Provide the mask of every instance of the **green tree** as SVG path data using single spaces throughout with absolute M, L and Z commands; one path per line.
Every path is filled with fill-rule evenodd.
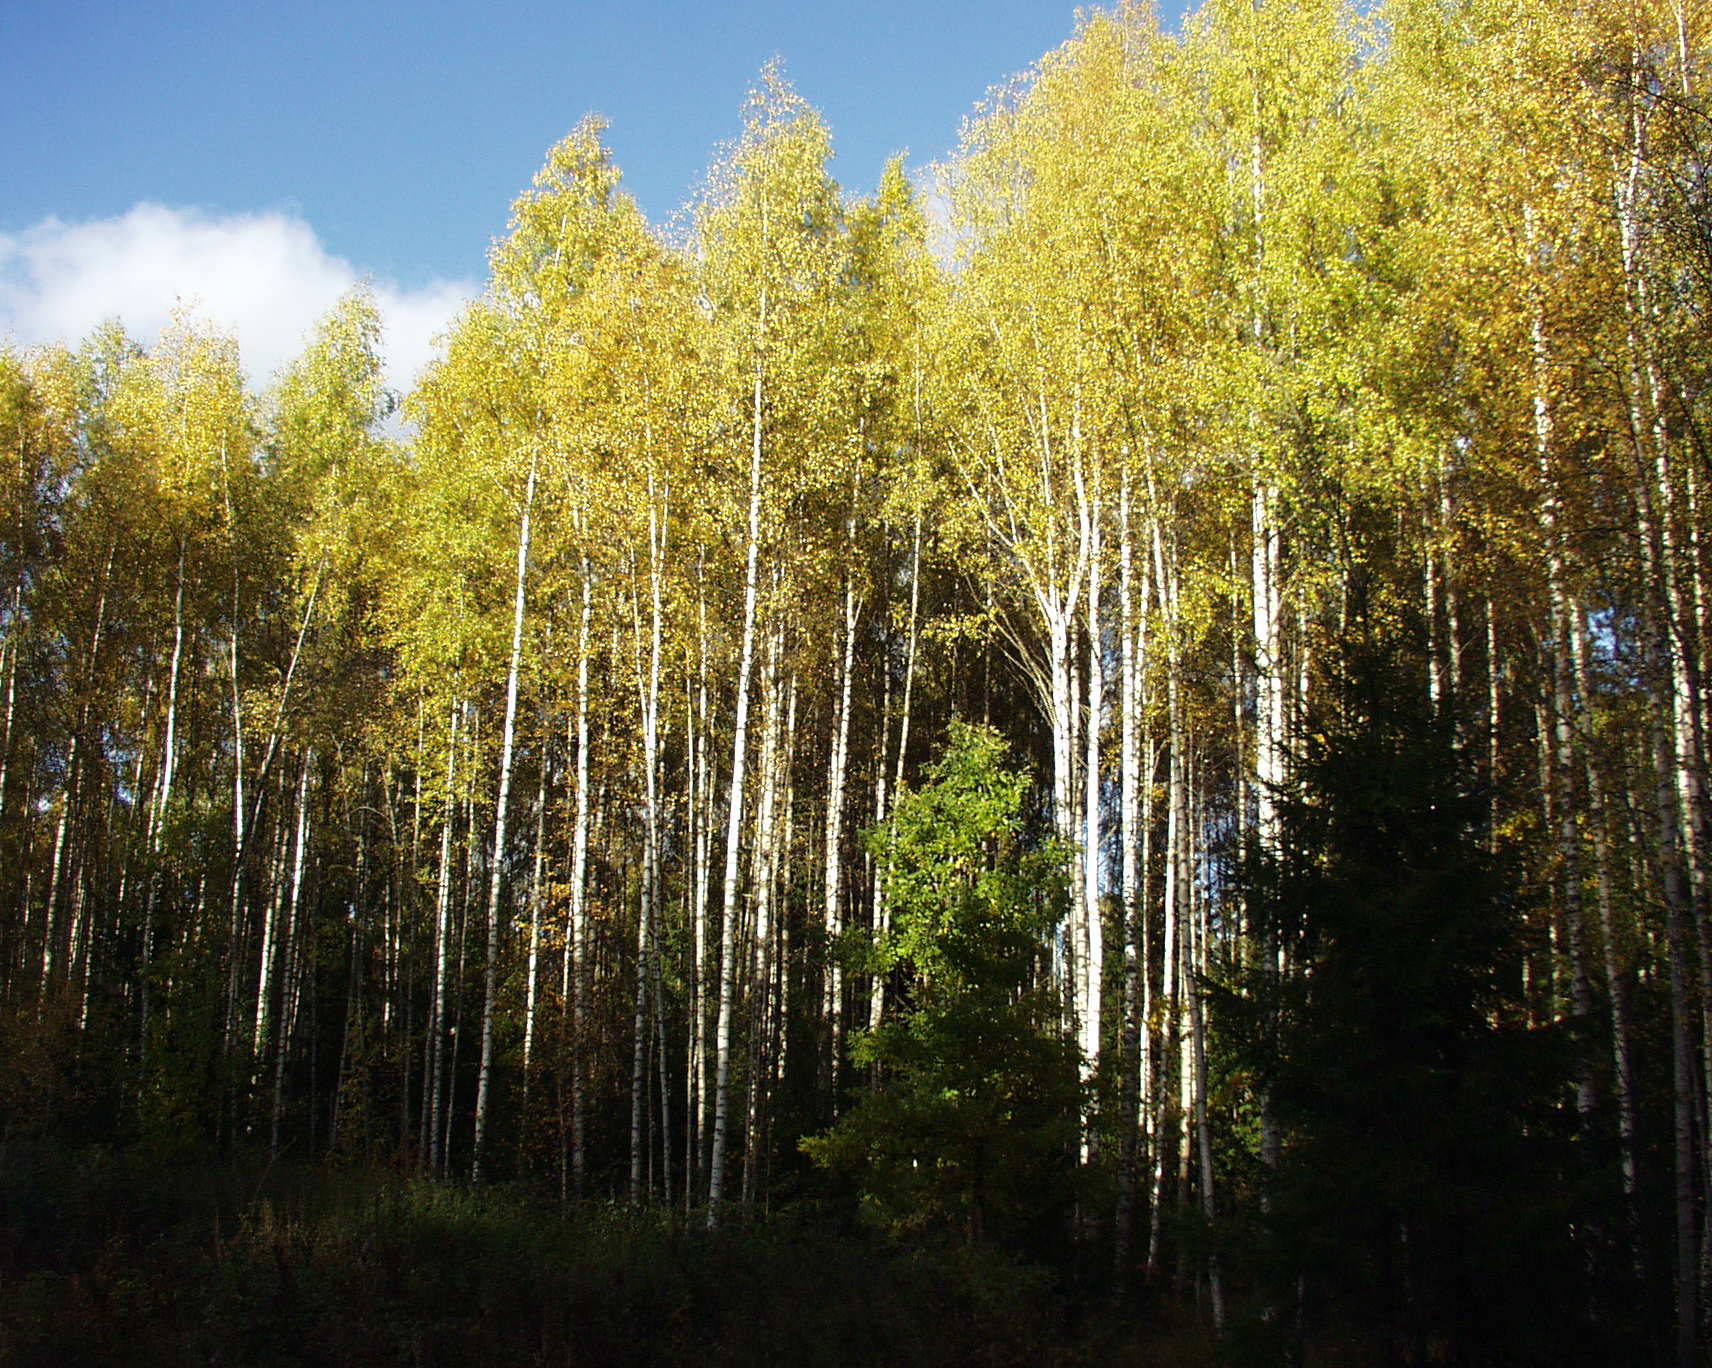
M 1542 1327 L 1570 1328 L 1575 1271 L 1560 1090 L 1569 1073 L 1565 1036 L 1553 1028 L 1530 1029 L 1521 999 L 1523 926 L 1513 880 L 1483 842 L 1485 804 L 1447 718 L 1432 707 L 1423 689 L 1425 646 L 1376 624 L 1324 657 L 1319 704 L 1312 709 L 1288 787 L 1278 791 L 1278 845 L 1250 852 L 1247 894 L 1257 940 L 1268 952 L 1219 1001 L 1236 1056 L 1271 1096 L 1281 1134 L 1279 1161 L 1265 1176 L 1256 1250 L 1270 1329 L 1356 1340 L 1387 1362 L 1563 1362 L 1571 1346 Z
M 1065 851 L 1059 843 L 1030 844 L 1024 818 L 1029 778 L 1004 766 L 1006 743 L 992 730 L 953 721 L 941 759 L 927 767 L 928 783 L 918 791 L 903 790 L 889 820 L 868 834 L 869 851 L 881 862 L 892 927 L 874 945 L 875 969 L 899 980 L 897 1013 L 853 1041 L 852 1058 L 876 1070 L 876 1088 L 830 1130 L 802 1143 L 816 1163 L 855 1179 L 867 1214 L 896 1231 L 962 1230 L 968 1238 L 1026 1239 L 1049 1229 L 1067 1195 L 1076 1142 L 1077 1062 L 1073 1044 L 1063 1035 L 1061 1002 L 1048 970 L 1047 946 L 1068 895 Z

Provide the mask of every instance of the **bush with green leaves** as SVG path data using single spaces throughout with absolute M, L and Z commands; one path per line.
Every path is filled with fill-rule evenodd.
M 851 1058 L 871 1071 L 872 1089 L 829 1131 L 801 1142 L 814 1161 L 855 1181 L 865 1214 L 897 1232 L 947 1232 L 1029 1246 L 1051 1233 L 1066 1207 L 1076 1134 L 1078 1088 L 1075 1047 L 1063 1035 L 1061 1006 L 1047 952 L 1067 897 L 1065 851 L 1055 841 L 1029 841 L 1025 818 L 1028 776 L 1005 767 L 1006 743 L 991 729 L 953 722 L 941 759 L 928 767 L 926 786 L 900 795 L 889 821 L 867 834 L 868 848 L 880 865 L 892 925 L 872 946 L 872 969 L 889 976 L 897 989 L 888 1019 L 854 1039 Z

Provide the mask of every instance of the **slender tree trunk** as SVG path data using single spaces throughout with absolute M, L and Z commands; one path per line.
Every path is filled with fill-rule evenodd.
M 148 842 L 150 855 L 149 886 L 146 896 L 141 939 L 141 984 L 139 992 L 139 1050 L 140 1077 L 147 1078 L 154 975 L 152 971 L 156 913 L 164 878 L 161 862 L 164 828 L 172 795 L 177 745 L 178 699 L 184 640 L 185 542 L 180 537 L 174 609 L 174 645 L 170 663 L 161 761 L 148 827 Z
M 264 1049 L 270 1025 L 270 997 L 283 896 L 282 867 L 287 854 L 289 826 L 283 821 L 277 824 L 272 841 L 271 872 L 267 882 L 267 894 L 263 916 L 261 941 L 257 958 L 256 990 L 251 1041 L 251 1059 L 258 1068 L 264 1057 Z M 257 1084 L 252 1072 L 251 1088 Z
M 1185 731 L 1181 699 L 1180 654 L 1174 627 L 1167 627 L 1171 632 L 1166 651 L 1166 678 L 1168 747 L 1167 808 L 1162 907 L 1160 1018 L 1161 1022 L 1152 1132 L 1154 1137 L 1147 1266 L 1151 1276 L 1158 1272 L 1164 1205 L 1164 1180 L 1169 1147 L 1167 1143 L 1167 1088 L 1180 1015 L 1176 974 L 1179 957 L 1179 920 L 1183 867 L 1181 855 L 1186 821 Z M 1152 527 L 1156 571 L 1166 623 L 1178 622 L 1178 597 L 1175 579 L 1167 573 L 1162 535 L 1156 518 Z
M 649 518 L 649 616 L 647 660 L 644 664 L 640 590 L 632 600 L 636 675 L 643 732 L 644 848 L 639 912 L 635 1038 L 632 1079 L 632 1126 L 631 1203 L 640 1204 L 642 1192 L 642 1124 L 647 1091 L 645 1039 L 649 993 L 653 991 L 656 1021 L 663 1044 L 664 1034 L 663 1007 L 658 990 L 657 919 L 659 906 L 659 713 L 663 619 L 662 588 L 666 534 L 666 523 L 653 470 L 648 475 Z M 662 1133 L 670 1133 L 662 1116 Z
M 1691 910 L 1682 873 L 1674 775 L 1675 761 L 1667 726 L 1660 717 L 1654 723 L 1656 785 L 1654 807 L 1657 824 L 1661 881 L 1666 913 L 1673 1073 L 1673 1117 L 1676 1344 L 1677 1368 L 1693 1368 L 1698 1360 L 1699 1299 L 1697 1227 L 1695 1216 L 1695 1112 L 1696 1092 L 1687 923 Z
M 238 570 L 234 559 L 231 612 L 232 620 L 228 651 L 232 729 L 232 833 L 229 902 L 230 923 L 228 936 L 225 1017 L 221 1043 L 221 1063 L 229 1063 L 232 1039 L 237 1028 L 239 978 L 244 927 L 244 868 L 247 851 L 245 756 L 240 658 Z M 222 1080 L 222 1092 L 229 1090 L 229 1076 Z
M 1265 849 L 1276 845 L 1277 821 L 1277 791 L 1284 778 L 1284 695 L 1282 637 L 1280 535 L 1277 523 L 1277 491 L 1268 483 L 1256 482 L 1251 503 L 1253 547 L 1251 556 L 1256 710 L 1254 781 L 1257 832 Z
M 404 873 L 402 904 L 410 920 L 406 932 L 420 949 L 414 912 L 419 899 L 426 762 L 425 752 L 427 720 L 425 700 L 418 695 L 416 709 L 417 729 L 412 770 L 411 824 L 407 867 Z M 410 1032 L 409 1014 L 416 1000 L 414 970 L 419 958 L 413 953 L 405 987 L 406 1017 L 404 1036 L 399 1052 L 405 1075 L 399 1096 L 400 1116 L 399 1146 L 401 1155 L 410 1149 L 412 1093 L 409 1080 Z M 414 1165 L 420 1175 L 427 1150 L 425 1128 L 420 1124 L 425 1117 L 429 1090 L 428 1053 L 431 1048 L 431 1036 L 426 1019 L 423 1024 L 423 1054 Z M 428 950 L 431 963 L 436 948 L 430 943 Z M 433 986 L 431 980 L 427 986 L 431 995 Z
M 476 1103 L 471 1178 L 477 1185 L 481 1181 L 493 1059 L 493 1035 L 500 939 L 500 896 L 506 852 L 507 824 L 523 634 L 532 510 L 538 462 L 532 453 L 520 525 L 510 664 L 508 673 L 506 706 L 501 745 L 500 770 L 487 904 L 487 935 L 480 1059 Z
M 1654 702 L 1655 815 L 1660 871 L 1667 916 L 1674 1092 L 1677 1354 L 1679 1368 L 1697 1362 L 1702 1273 L 1709 1243 L 1695 1227 L 1696 1107 L 1704 1090 L 1706 1061 L 1712 1058 L 1712 1041 L 1701 1042 L 1702 1079 L 1694 1078 L 1688 943 L 1704 903 L 1704 868 L 1696 848 L 1697 772 L 1688 702 L 1687 652 L 1676 636 L 1682 622 L 1673 598 L 1674 573 L 1665 528 L 1669 518 L 1668 502 L 1654 502 L 1669 489 L 1665 440 L 1656 383 L 1645 385 L 1647 302 L 1639 255 L 1638 192 L 1645 155 L 1642 94 L 1631 90 L 1629 169 L 1615 183 L 1628 329 L 1630 420 L 1637 467 L 1638 540 L 1646 584 L 1645 619 Z M 1702 951 L 1702 1035 L 1712 1000 L 1706 1000 L 1706 962 Z M 1639 409 L 1643 391 L 1655 400 L 1650 423 Z
M 369 1133 L 368 1080 L 369 1067 L 362 988 L 365 947 L 365 896 L 368 851 L 367 822 L 356 815 L 347 796 L 346 826 L 356 830 L 357 846 L 354 895 L 349 919 L 348 970 L 342 1037 L 329 1132 L 330 1150 L 340 1150 L 346 1147 L 353 1102 L 358 1103 L 365 1152 Z M 367 772 L 366 765 L 359 791 L 366 796 Z
M 567 1006 L 570 1029 L 571 1163 L 574 1196 L 580 1201 L 586 1192 L 586 1061 L 590 980 L 587 891 L 590 809 L 589 645 L 592 610 L 592 570 L 586 552 L 581 555 L 581 611 L 578 642 L 575 727 L 576 777 L 575 815 L 573 820 L 570 913 L 561 997 Z
M 1461 698 L 1463 675 L 1460 597 L 1457 584 L 1454 539 L 1457 524 L 1448 464 L 1441 450 L 1438 476 L 1439 528 L 1445 540 L 1440 559 L 1445 623 L 1446 660 L 1449 688 L 1453 702 Z
M 313 752 L 305 751 L 298 784 L 295 827 L 297 840 L 291 875 L 283 884 L 277 873 L 270 898 L 258 973 L 255 1032 L 252 1042 L 252 1057 L 255 1068 L 251 1082 L 252 1092 L 259 1092 L 261 1072 L 275 1047 L 276 1023 L 284 1008 L 284 993 L 281 985 L 284 940 L 288 934 L 286 923 L 288 899 L 294 898 L 301 871 L 309 776 Z M 285 861 L 289 841 L 287 828 L 282 821 L 278 841 L 279 854 L 276 868 Z M 281 1004 L 277 1013 L 274 1007 L 276 997 Z
M 1114 1266 L 1121 1284 L 1128 1266 L 1134 1235 L 1142 1077 L 1146 1056 L 1140 1045 L 1147 1028 L 1142 1009 L 1146 965 L 1142 947 L 1145 897 L 1145 865 L 1138 867 L 1138 855 L 1145 838 L 1139 814 L 1144 802 L 1139 748 L 1142 698 L 1141 677 L 1145 664 L 1148 581 L 1143 573 L 1139 604 L 1134 587 L 1134 557 L 1130 475 L 1124 469 L 1119 496 L 1119 748 L 1120 782 L 1119 819 L 1121 834 L 1119 885 L 1122 931 L 1123 999 L 1119 1135 L 1118 1194 L 1114 1232 Z
M 836 1113 L 844 1050 L 844 993 L 841 939 L 843 934 L 842 877 L 842 845 L 858 603 L 855 585 L 855 489 L 846 522 L 846 553 L 848 558 L 843 587 L 843 647 L 839 670 L 840 687 L 835 714 L 827 773 L 827 798 L 824 861 L 824 922 L 827 951 L 825 1010 L 830 1027 L 831 1048 L 829 1066 L 830 1091 Z
M 479 710 L 472 709 L 469 750 L 471 762 L 469 793 L 465 800 L 464 825 L 463 876 L 460 882 L 455 934 L 457 953 L 452 992 L 451 1051 L 448 1063 L 441 1133 L 442 1177 L 449 1171 L 458 1079 L 458 1063 L 464 1040 L 465 974 L 471 906 L 480 854 L 475 796 L 479 757 Z
M 692 827 L 693 870 L 688 881 L 692 910 L 691 1034 L 686 1084 L 686 1204 L 700 1188 L 704 1136 L 711 1135 L 711 1119 L 706 1112 L 711 1099 L 707 1029 L 708 998 L 707 911 L 710 881 L 711 838 L 714 819 L 710 757 L 712 739 L 709 713 L 707 631 L 702 554 L 697 552 L 697 654 L 694 680 L 686 673 L 686 707 L 689 735 L 695 739 L 690 760 L 690 812 Z
M 735 926 L 738 900 L 740 839 L 743 811 L 750 685 L 755 641 L 762 486 L 763 412 L 763 369 L 757 361 L 753 391 L 751 467 L 746 554 L 744 620 L 735 703 L 735 714 L 722 902 L 720 980 L 715 1049 L 714 1119 L 709 1169 L 708 1226 L 717 1225 L 723 1189 L 729 1107 L 731 1030 L 735 984 Z M 762 293 L 760 335 L 765 337 L 766 297 Z
M 1587 737 L 1582 738 L 1583 770 L 1588 793 L 1589 821 L 1593 832 L 1598 906 L 1611 1029 L 1612 1089 L 1616 1103 L 1619 1138 L 1619 1163 L 1626 1209 L 1626 1235 L 1639 1271 L 1636 1145 L 1636 1115 L 1631 1039 L 1631 1010 L 1632 979 L 1619 938 L 1614 911 L 1614 876 L 1608 824 L 1608 806 L 1603 772 Z M 1584 700 L 1591 699 L 1584 629 L 1585 613 L 1579 602 L 1572 607 L 1575 627 L 1570 636 L 1576 693 Z
M 72 987 L 75 926 L 79 913 L 76 878 L 64 878 L 68 836 L 84 785 L 84 740 L 91 727 L 92 696 L 97 683 L 101 649 L 107 629 L 108 601 L 117 546 L 117 540 L 109 542 L 100 578 L 93 629 L 84 661 L 76 677 L 77 706 L 74 710 L 65 769 L 65 784 L 57 818 L 46 900 L 41 977 L 41 1004 L 45 1006 L 54 978 L 56 959 L 63 958 L 64 987 Z M 60 892 L 66 882 L 72 884 L 70 918 L 60 918 Z M 58 955 L 62 939 L 66 950 L 63 957 Z
M 645 848 L 642 863 L 636 937 L 636 978 L 633 1002 L 630 1139 L 629 1201 L 633 1209 L 641 1205 L 644 1182 L 644 1131 L 647 1094 L 646 1055 L 650 936 L 652 908 L 652 831 L 645 831 Z M 647 767 L 651 757 L 643 762 Z
M 1579 630 L 1568 614 L 1561 526 L 1562 504 L 1553 463 L 1553 418 L 1546 386 L 1548 356 L 1541 309 L 1537 301 L 1530 323 L 1534 389 L 1532 400 L 1535 454 L 1542 493 L 1540 520 L 1545 545 L 1553 643 L 1551 653 L 1553 696 L 1552 742 L 1546 791 L 1552 793 L 1557 821 L 1561 903 L 1570 962 L 1572 1011 L 1583 1021 L 1590 1020 L 1593 1009 L 1591 986 L 1586 963 L 1582 922 L 1582 876 L 1580 866 L 1580 838 L 1573 785 L 1574 765 L 1573 734 L 1577 711 L 1573 683 L 1570 636 Z M 1584 1127 L 1590 1124 L 1594 1103 L 1594 1082 L 1591 1058 L 1583 1058 L 1577 1065 L 1577 1107 Z
M 66 779 L 59 802 L 51 853 L 45 903 L 38 995 L 39 1011 L 44 1011 L 53 992 L 61 937 L 60 894 L 68 833 L 80 769 L 81 728 L 76 728 L 70 737 L 67 750 Z
M 782 712 L 779 681 L 782 627 L 776 626 L 770 637 L 762 681 L 763 708 L 762 739 L 753 862 L 754 907 L 743 1180 L 741 1197 L 746 1208 L 752 1204 L 758 1180 L 767 1103 L 766 1086 L 770 1065 L 767 1043 L 772 1003 L 773 898 L 777 879 L 777 813 Z
M 550 765 L 548 753 L 549 719 L 544 713 L 541 720 L 542 743 L 535 808 L 536 822 L 530 897 L 530 921 L 527 957 L 522 1065 L 522 1092 L 524 1124 L 528 1123 L 534 1041 L 536 1028 L 542 914 L 546 904 L 546 814 Z
M 914 682 L 918 650 L 921 567 L 922 515 L 918 508 L 913 521 L 911 561 L 911 586 L 903 692 L 899 716 L 899 731 L 894 769 L 889 790 L 895 800 L 903 785 L 910 733 Z M 890 931 L 890 911 L 885 898 L 885 871 L 877 867 L 875 872 L 873 925 L 876 938 L 884 938 Z M 871 987 L 869 1022 L 871 1029 L 879 1026 L 883 1020 L 887 988 L 887 976 L 882 970 L 874 975 Z M 885 821 L 889 811 L 884 770 L 886 761 L 885 747 L 882 743 L 881 765 L 876 802 L 876 827 Z
M 1047 616 L 1053 757 L 1053 808 L 1055 833 L 1069 851 L 1080 849 L 1075 820 L 1074 694 L 1070 661 L 1070 620 L 1059 611 Z M 1063 985 L 1067 1020 L 1073 1022 L 1078 1003 L 1074 975 L 1076 931 L 1080 916 L 1080 863 L 1074 860 L 1071 876 L 1078 895 L 1072 897 L 1069 923 L 1060 939 L 1055 970 Z
M 453 876 L 453 832 L 456 815 L 456 766 L 460 702 L 454 694 L 449 708 L 446 783 L 437 888 L 434 948 L 434 977 L 429 1007 L 423 1114 L 423 1152 L 428 1172 L 437 1173 L 443 1170 L 442 1087 L 445 1071 L 446 1002 L 450 935 L 451 891 Z
M 788 1057 L 791 955 L 789 914 L 783 900 L 794 881 L 792 858 L 796 848 L 795 831 L 797 804 L 795 777 L 799 695 L 798 678 L 794 669 L 788 674 L 783 734 L 778 750 L 779 780 L 783 790 L 780 830 L 774 844 L 776 870 L 773 923 L 777 933 L 772 958 L 773 972 L 770 990 L 773 1009 L 768 1027 L 769 1095 L 776 1095 L 776 1086 L 782 1082 Z
M 1199 1185 L 1203 1218 L 1209 1232 L 1217 1227 L 1216 1187 L 1207 1101 L 1207 1067 L 1204 1026 L 1204 989 L 1200 980 L 1206 966 L 1206 935 L 1204 902 L 1194 898 L 1201 910 L 1192 912 L 1187 924 L 1188 936 L 1186 948 L 1195 981 L 1184 986 L 1189 1002 L 1189 1026 L 1193 1041 L 1194 1091 L 1194 1114 L 1199 1153 Z M 1226 1316 L 1220 1265 L 1216 1247 L 1207 1252 L 1207 1270 L 1215 1329 L 1223 1334 Z
M 652 967 L 652 998 L 657 1040 L 656 1057 L 659 1103 L 659 1122 L 658 1131 L 661 1148 L 661 1185 L 663 1202 L 669 1209 L 674 1200 L 672 1151 L 671 1082 L 668 1061 L 666 1003 L 660 941 L 659 891 L 663 885 L 657 862 L 653 878 L 657 893 L 656 915 L 650 919 L 650 933 L 649 962 Z
M 1194 978 L 1193 941 L 1196 892 L 1193 879 L 1196 788 L 1189 755 L 1185 755 L 1183 766 L 1185 803 L 1178 829 L 1179 849 L 1177 952 L 1177 997 L 1173 1014 L 1176 1037 L 1178 1111 L 1174 1139 L 1177 1174 L 1176 1207 L 1185 1218 L 1193 1211 L 1191 1174 L 1194 1163 L 1194 1131 L 1196 1076 L 1193 1044 Z M 1190 1250 L 1179 1249 L 1175 1277 L 1180 1287 L 1191 1272 Z
M 284 1094 L 284 1079 L 296 1017 L 302 972 L 293 967 L 301 958 L 300 905 L 305 873 L 305 861 L 309 832 L 309 783 L 314 767 L 313 750 L 305 753 L 303 772 L 300 782 L 292 872 L 280 953 L 280 996 L 279 1025 L 275 1035 L 273 1062 L 273 1091 L 270 1127 L 270 1156 L 278 1157 Z
M 1103 1001 L 1104 944 L 1100 894 L 1100 869 L 1103 840 L 1101 789 L 1101 742 L 1104 706 L 1104 644 L 1100 602 L 1103 585 L 1100 491 L 1096 481 L 1088 498 L 1086 619 L 1087 629 L 1087 724 L 1084 765 L 1084 840 L 1081 938 L 1077 948 L 1080 973 L 1079 1007 L 1081 1074 L 1088 1096 L 1082 1128 L 1082 1151 L 1084 1163 L 1093 1155 L 1098 1140 L 1093 1123 L 1098 1104 L 1094 1091 L 1100 1066 Z
M 12 629 L 3 642 L 3 651 L 0 655 L 0 670 L 5 678 L 3 718 L 0 722 L 0 820 L 9 809 L 6 799 L 13 746 L 14 724 L 16 712 L 16 682 L 18 662 L 18 635 L 22 630 L 23 600 L 23 585 L 21 577 L 14 588 L 12 610 Z
M 1483 720 L 1487 744 L 1485 781 L 1489 792 L 1487 822 L 1487 844 L 1490 853 L 1497 854 L 1499 834 L 1499 805 L 1501 696 L 1501 667 L 1493 601 L 1488 597 L 1485 606 L 1485 648 L 1487 671 L 1487 687 L 1484 703 L 1485 715 Z

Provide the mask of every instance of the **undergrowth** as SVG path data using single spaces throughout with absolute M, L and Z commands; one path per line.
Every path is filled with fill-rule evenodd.
M 1192 1335 L 1180 1341 L 1064 1284 L 1059 1275 L 977 1246 L 903 1247 L 822 1207 L 803 1206 L 708 1231 L 700 1217 L 600 1204 L 562 1212 L 521 1192 L 405 1178 L 386 1170 L 280 1165 L 242 1156 L 167 1165 L 140 1152 L 14 1148 L 0 1156 L 0 1364 L 87 1364 L 590 1365 L 993 1365 L 1161 1364 L 1181 1368 L 1208 1360 Z

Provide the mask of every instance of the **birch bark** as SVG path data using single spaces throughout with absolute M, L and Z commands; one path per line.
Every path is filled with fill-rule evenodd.
M 537 476 L 538 456 L 532 451 L 520 521 L 510 659 L 501 746 L 499 784 L 495 807 L 494 834 L 487 897 L 487 934 L 481 1038 L 471 1168 L 472 1183 L 481 1183 L 488 1120 L 494 1046 L 494 1027 L 498 982 L 498 964 L 501 938 L 500 903 L 506 851 L 509 800 L 521 664 L 532 515 Z

